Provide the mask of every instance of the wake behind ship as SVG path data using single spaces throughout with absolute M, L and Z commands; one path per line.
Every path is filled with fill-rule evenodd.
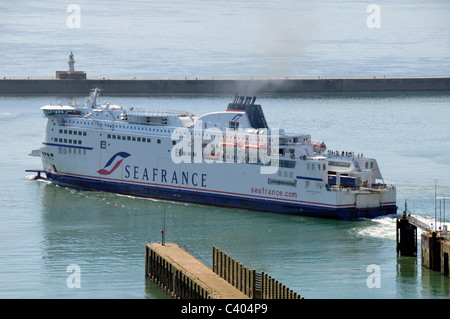
M 96 100 L 99 90 L 95 89 L 84 105 L 47 105 L 41 108 L 48 119 L 41 148 L 33 153 L 41 157 L 46 178 L 56 184 L 73 187 L 146 197 L 290 214 L 343 219 L 373 218 L 381 215 L 396 214 L 396 190 L 394 186 L 385 184 L 376 160 L 353 152 L 328 151 L 324 142 L 314 143 L 310 135 L 285 133 L 282 129 L 269 129 L 261 105 L 255 104 L 255 97 L 236 97 L 225 111 L 208 113 L 198 117 L 186 112 L 152 112 L 108 104 L 97 105 Z

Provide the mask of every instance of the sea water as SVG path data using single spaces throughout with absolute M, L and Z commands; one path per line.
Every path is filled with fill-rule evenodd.
M 165 1 L 136 0 L 131 2 L 77 0 L 73 1 L 52 0 L 41 2 L 26 0 L 4 0 L 0 4 L 0 77 L 12 78 L 23 77 L 55 77 L 55 70 L 68 70 L 67 59 L 71 50 L 75 58 L 75 70 L 86 72 L 89 78 L 202 78 L 314 77 L 448 76 L 450 43 L 448 39 L 450 3 L 444 0 L 430 0 L 398 1 L 378 0 L 373 2 L 320 0 L 240 1 L 216 1 L 194 0 L 188 2 L 179 0 Z
M 67 102 L 74 99 L 83 104 L 85 96 L 57 95 L 0 95 L 0 144 L 3 150 L 0 165 L 0 298 L 139 298 L 160 299 L 168 297 L 144 276 L 145 244 L 161 241 L 160 231 L 165 224 L 167 242 L 177 243 L 210 267 L 214 245 L 250 268 L 265 272 L 306 298 L 446 298 L 450 296 L 450 279 L 421 266 L 420 256 L 397 257 L 395 246 L 395 216 L 353 222 L 284 215 L 130 197 L 71 189 L 32 180 L 24 170 L 42 167 L 40 160 L 27 154 L 41 146 L 46 121 L 39 108 L 49 103 Z M 450 67 L 448 38 L 450 3 L 437 0 L 408 2 L 374 1 L 379 10 L 357 1 L 188 1 L 136 1 L 130 2 L 84 1 L 38 1 L 2 1 L 0 8 L 0 78 L 53 78 L 56 70 L 66 70 L 69 51 L 75 54 L 75 70 L 87 71 L 88 78 L 247 78 L 321 77 L 447 76 Z M 312 94 L 260 95 L 256 99 L 263 107 L 269 126 L 292 132 L 311 134 L 314 141 L 324 141 L 331 150 L 350 151 L 377 159 L 385 182 L 396 184 L 399 213 L 403 211 L 406 201 L 410 213 L 434 228 L 445 225 L 444 197 L 450 197 L 450 131 L 448 127 L 449 93 L 411 93 Z M 101 100 L 139 108 L 188 110 L 197 115 L 224 110 L 234 95 L 106 95 Z

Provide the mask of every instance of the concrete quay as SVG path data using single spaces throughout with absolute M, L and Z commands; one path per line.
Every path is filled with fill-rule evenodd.
M 327 78 L 293 79 L 68 79 L 64 78 L 50 79 L 0 79 L 0 94 L 80 94 L 87 95 L 93 89 L 97 87 L 101 88 L 104 94 L 159 94 L 189 93 L 202 94 L 237 94 L 290 93 L 333 93 L 356 92 L 409 92 L 450 91 L 450 77 L 385 77 L 381 78 Z
M 449 259 L 450 251 L 450 237 L 448 233 L 446 227 L 443 231 L 437 231 L 423 232 L 421 236 L 422 256 L 422 266 L 435 271 L 440 271 L 443 276 L 450 277 L 450 263 Z

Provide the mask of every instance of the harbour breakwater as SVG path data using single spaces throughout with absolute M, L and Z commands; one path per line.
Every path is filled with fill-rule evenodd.
M 435 91 L 450 91 L 450 77 L 374 77 L 370 78 L 338 78 L 282 79 L 5 79 L 0 79 L 0 94 L 87 94 L 96 87 L 102 88 L 104 94 L 128 94 L 151 93 L 190 93 L 205 94 L 209 93 L 244 94 L 279 93 L 323 93 L 356 92 L 406 92 Z

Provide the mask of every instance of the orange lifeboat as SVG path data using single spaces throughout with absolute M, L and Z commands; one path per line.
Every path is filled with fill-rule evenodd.
M 225 142 L 221 142 L 220 144 L 219 142 L 219 146 L 224 147 L 236 147 L 236 144 L 234 143 Z
M 313 150 L 316 152 L 322 152 L 326 150 L 326 146 L 324 142 L 320 142 L 322 143 L 312 143 L 313 147 Z
M 247 144 L 249 145 L 245 145 L 244 148 L 247 149 L 267 149 L 266 145 L 261 145 Z

